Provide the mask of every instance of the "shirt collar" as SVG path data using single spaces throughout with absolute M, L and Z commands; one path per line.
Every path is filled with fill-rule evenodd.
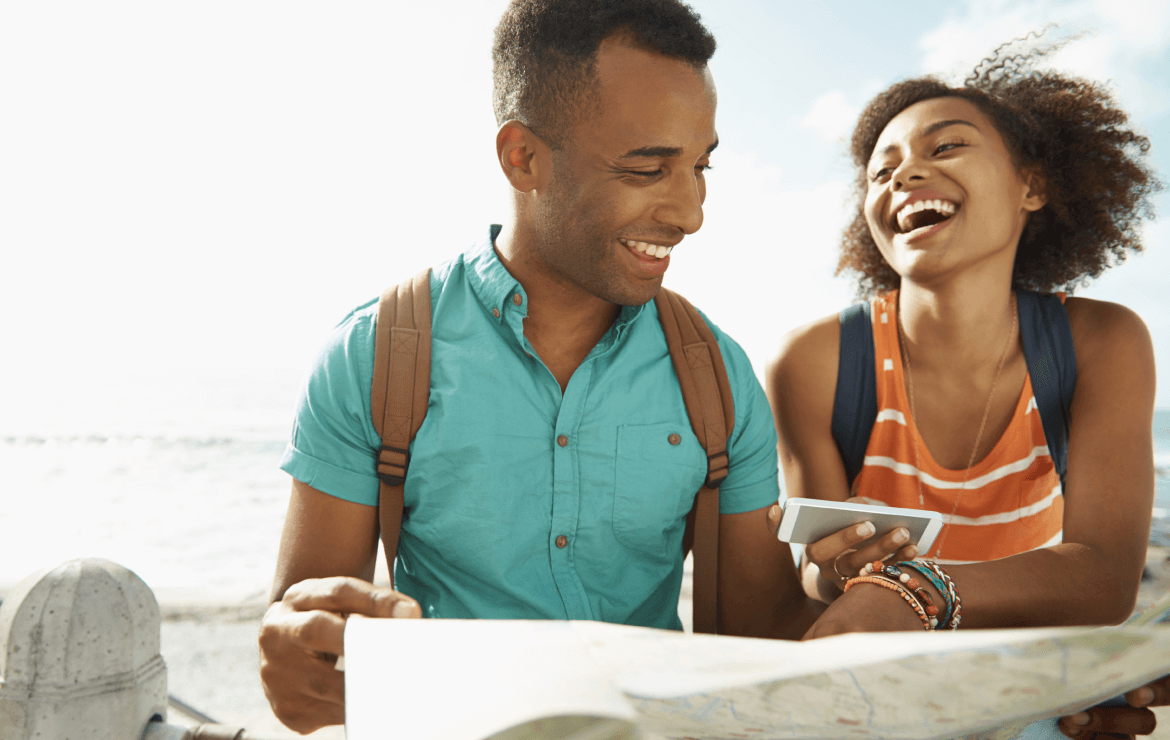
M 467 268 L 468 281 L 481 302 L 498 321 L 503 317 L 506 300 L 510 301 L 512 296 L 518 294 L 523 295 L 523 291 L 518 281 L 511 275 L 500 261 L 494 247 L 494 242 L 502 228 L 500 224 L 492 224 L 487 235 L 465 254 L 464 262 Z
M 508 271 L 500 261 L 494 247 L 494 242 L 503 228 L 500 224 L 492 224 L 486 237 L 467 252 L 464 260 L 467 267 L 468 280 L 479 299 L 498 321 L 502 321 L 506 305 L 513 302 L 513 296 L 519 295 L 524 305 L 528 301 L 522 286 Z M 644 304 L 639 306 L 623 306 L 609 334 L 623 335 L 628 327 L 642 314 L 645 308 Z

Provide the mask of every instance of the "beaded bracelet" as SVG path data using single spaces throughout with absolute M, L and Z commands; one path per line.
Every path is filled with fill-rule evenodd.
M 938 617 L 939 609 L 935 604 L 929 592 L 922 588 L 919 581 L 895 566 L 885 564 L 880 561 L 874 561 L 863 568 L 862 573 L 886 576 L 903 584 L 907 587 L 918 597 L 931 621 L 931 627 L 937 627 L 939 623 Z
M 930 631 L 934 628 L 931 623 L 931 619 L 916 598 L 901 584 L 883 577 L 873 576 L 858 576 L 848 580 L 844 587 L 845 592 L 858 583 L 872 583 L 897 592 L 914 610 L 922 622 L 925 631 Z
M 954 606 L 953 612 L 950 616 L 949 627 L 953 630 L 958 628 L 961 620 L 961 600 L 956 586 L 948 574 L 939 566 L 933 561 L 925 560 L 921 562 L 943 581 L 946 586 L 946 590 L 942 592 L 953 602 Z
M 928 568 L 918 561 L 900 561 L 894 566 L 911 569 L 931 582 L 941 595 L 944 603 L 944 608 L 938 622 L 945 628 L 947 626 L 953 610 L 954 603 L 944 583 Z
M 909 567 L 926 577 L 938 590 L 946 603 L 946 608 L 940 623 L 944 628 L 957 629 L 961 621 L 961 599 L 953 581 L 942 568 L 932 561 L 927 560 L 919 561 L 905 561 L 899 562 L 895 565 Z

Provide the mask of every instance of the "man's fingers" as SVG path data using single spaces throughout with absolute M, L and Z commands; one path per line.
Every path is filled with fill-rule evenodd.
M 282 714 L 277 705 L 273 704 L 274 714 L 290 729 L 302 734 L 306 734 L 326 726 L 345 724 L 345 712 L 344 705 L 305 697 L 298 703 L 290 707 Z
M 323 610 L 345 614 L 355 613 L 370 617 L 393 618 L 421 618 L 421 609 L 416 601 L 407 596 L 388 588 L 376 586 L 360 579 L 345 577 L 304 580 L 295 584 L 286 591 L 282 601 L 295 611 Z
M 769 529 L 773 534 L 777 534 L 778 532 L 782 516 L 782 511 L 779 504 L 775 504 L 769 508 L 766 515 Z
M 341 654 L 342 650 L 345 617 L 328 611 L 318 610 L 301 612 L 292 610 L 282 602 L 275 602 L 268 610 L 262 622 L 259 638 L 261 650 L 273 655 L 283 655 L 295 652 L 310 654 L 325 653 Z
M 1170 676 L 1168 676 L 1129 692 L 1125 695 L 1128 702 L 1134 707 L 1163 706 L 1170 704 Z
M 1062 718 L 1057 725 L 1062 733 L 1075 740 L 1088 740 L 1094 736 L 1131 737 L 1151 734 L 1157 725 L 1155 715 L 1148 709 L 1125 707 L 1093 707 L 1080 713 Z

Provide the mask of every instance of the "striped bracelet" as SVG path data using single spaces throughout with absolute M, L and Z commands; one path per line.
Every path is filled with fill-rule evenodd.
M 934 629 L 931 623 L 931 619 L 916 598 L 901 584 L 884 577 L 874 576 L 858 576 L 848 580 L 844 587 L 845 592 L 858 583 L 872 583 L 897 592 L 914 610 L 922 622 L 925 631 L 930 631 Z
M 961 599 L 953 581 L 945 571 L 932 560 L 920 560 L 918 561 L 902 561 L 895 565 L 910 567 L 928 579 L 942 595 L 946 605 L 944 614 L 940 621 L 941 628 L 957 629 L 961 621 Z

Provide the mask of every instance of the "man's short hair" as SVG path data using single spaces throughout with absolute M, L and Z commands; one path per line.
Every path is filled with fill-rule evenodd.
M 680 0 L 512 0 L 496 29 L 493 49 L 494 109 L 498 125 L 513 119 L 525 124 L 554 149 L 563 149 L 565 138 L 580 116 L 596 104 L 595 58 L 601 41 L 617 33 L 624 34 L 633 45 L 699 67 L 706 65 L 716 49 L 715 39 L 702 23 L 699 14 Z

